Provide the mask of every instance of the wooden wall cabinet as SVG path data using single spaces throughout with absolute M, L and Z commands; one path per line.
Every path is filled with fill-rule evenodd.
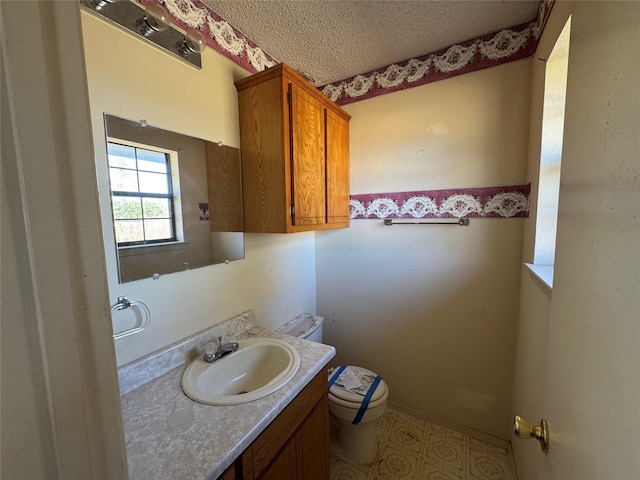
M 284 233 L 345 227 L 349 226 L 349 125 L 350 115 L 323 95 L 300 75 L 285 64 L 280 64 L 267 70 L 236 82 L 239 100 L 245 232 L 260 232 Z
M 328 480 L 330 476 L 329 463 L 329 421 L 327 379 L 327 373 L 324 368 L 287 407 L 279 415 L 223 474 L 218 480 Z

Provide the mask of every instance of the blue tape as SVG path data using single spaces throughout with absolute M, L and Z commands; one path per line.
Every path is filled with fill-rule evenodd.
M 332 375 L 328 382 L 328 388 L 332 388 L 331 387 L 335 382 L 340 375 L 345 369 L 347 365 L 343 365 L 338 368 Z
M 382 380 L 380 376 L 376 376 L 370 387 L 367 392 L 357 413 L 353 420 L 352 424 L 356 425 L 360 422 L 364 415 L 368 407 L 370 401 L 377 387 L 381 380 Z

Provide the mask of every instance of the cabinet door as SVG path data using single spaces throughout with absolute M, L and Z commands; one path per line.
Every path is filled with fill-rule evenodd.
M 236 480 L 235 469 L 235 464 L 229 467 L 218 479 L 219 480 Z
M 330 478 L 329 463 L 329 436 L 328 401 L 325 399 L 318 402 L 309 416 L 302 425 L 296 435 L 298 454 L 298 477 L 306 480 L 326 480 Z
M 295 437 L 292 437 L 268 468 L 259 476 L 259 480 L 301 480 L 296 478 L 296 458 Z
M 326 169 L 327 223 L 344 226 L 348 226 L 350 217 L 349 193 L 349 123 L 346 119 L 327 108 L 326 113 Z
M 294 211 L 292 224 L 298 226 L 321 225 L 326 223 L 325 172 L 325 145 L 324 106 L 320 101 L 305 93 L 303 89 L 294 84 L 290 84 L 291 106 L 291 182 Z

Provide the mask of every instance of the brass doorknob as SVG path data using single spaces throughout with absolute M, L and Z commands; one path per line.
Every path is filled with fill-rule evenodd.
M 546 420 L 542 419 L 539 426 L 535 426 L 526 420 L 519 416 L 514 416 L 514 433 L 517 437 L 522 439 L 535 438 L 539 441 L 543 452 L 547 452 L 549 447 L 549 438 L 548 425 Z

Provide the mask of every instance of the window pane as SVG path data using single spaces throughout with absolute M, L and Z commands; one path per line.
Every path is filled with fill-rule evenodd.
M 114 220 L 116 239 L 117 243 L 138 242 L 144 242 L 144 237 L 143 222 L 140 220 Z
M 151 220 L 144 220 L 145 231 L 146 239 L 151 240 L 172 239 L 173 237 L 171 220 L 167 219 L 153 219 Z
M 169 199 L 161 198 L 143 198 L 142 200 L 144 215 L 145 218 L 165 218 L 165 219 L 170 217 L 170 203 Z
M 140 191 L 148 193 L 158 193 L 165 194 L 169 193 L 167 178 L 165 174 L 152 173 L 144 172 L 139 172 Z
M 173 223 L 173 199 L 171 195 L 171 183 L 169 158 L 166 153 L 143 148 L 126 146 L 117 143 L 109 142 L 108 146 L 109 160 L 109 172 L 111 184 L 113 213 L 117 240 L 119 244 L 146 243 L 157 241 L 175 241 L 175 233 Z M 149 195 L 163 197 L 150 199 Z
M 114 219 L 118 220 L 121 219 L 142 219 L 142 212 L 141 199 L 138 197 L 118 197 L 114 196 L 112 200 Z
M 167 173 L 167 163 L 166 154 L 159 152 L 152 151 L 139 148 L 138 151 L 138 168 L 139 170 L 163 173 Z
M 120 191 L 135 192 L 139 191 L 138 186 L 137 178 L 135 170 L 129 170 L 118 168 L 112 168 L 109 169 L 110 173 L 111 189 L 113 191 Z
M 135 148 L 110 142 L 108 144 L 108 158 L 109 166 L 114 167 L 122 167 L 132 169 L 136 169 L 135 152 Z

